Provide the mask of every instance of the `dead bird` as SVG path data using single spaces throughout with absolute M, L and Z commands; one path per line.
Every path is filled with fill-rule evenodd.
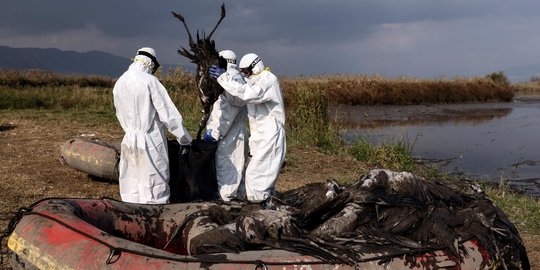
M 277 198 L 286 204 L 297 209 L 299 216 L 311 209 L 314 209 L 328 200 L 335 198 L 338 194 L 342 192 L 343 187 L 337 183 L 337 181 L 333 179 L 329 179 L 324 183 L 311 183 L 299 188 L 283 192 L 277 194 Z
M 355 256 L 354 250 L 361 253 L 368 243 L 379 245 L 381 250 L 397 247 L 405 252 L 417 250 L 430 250 L 445 249 L 451 254 L 459 258 L 463 249 L 461 242 L 476 238 L 487 251 L 494 265 L 510 266 L 509 269 L 529 269 L 529 263 L 524 244 L 516 228 L 500 208 L 496 207 L 488 197 L 477 186 L 469 187 L 465 193 L 460 185 L 446 183 L 439 181 L 430 181 L 407 172 L 395 172 L 377 168 L 351 186 L 346 188 L 335 198 L 324 203 L 304 216 L 298 223 L 304 229 L 312 229 L 310 236 L 313 241 L 332 241 L 331 249 L 336 253 L 353 251 L 349 256 Z M 353 231 L 349 224 L 357 224 Z
M 201 135 L 202 131 L 205 127 L 211 112 L 213 103 L 218 99 L 219 95 L 223 92 L 223 88 L 208 73 L 209 68 L 213 65 L 226 66 L 226 59 L 220 58 L 216 49 L 215 42 L 211 38 L 213 34 L 225 16 L 225 5 L 222 3 L 221 10 L 221 15 L 219 20 L 208 36 L 207 37 L 203 31 L 201 39 L 198 30 L 196 36 L 197 39 L 195 43 L 183 16 L 178 13 L 172 12 L 173 16 L 179 20 L 184 26 L 189 38 L 189 43 L 190 51 L 181 46 L 178 50 L 179 54 L 191 60 L 191 62 L 197 65 L 196 75 L 197 87 L 199 91 L 199 98 L 204 111 L 199 123 L 199 129 L 197 133 L 197 140 L 201 140 Z
M 217 252 L 225 250 L 237 251 L 270 248 L 276 248 L 299 252 L 329 261 L 354 264 L 365 259 L 364 254 L 383 254 L 382 260 L 404 255 L 445 250 L 451 257 L 460 258 L 465 257 L 463 242 L 475 239 L 486 250 L 492 266 L 497 269 L 504 267 L 511 269 L 529 269 L 530 265 L 524 245 L 517 230 L 504 213 L 477 187 L 463 188 L 461 184 L 447 184 L 441 181 L 430 181 L 410 173 L 377 169 L 360 178 L 355 184 L 343 187 L 330 198 L 324 197 L 329 188 L 324 182 L 281 194 L 264 202 L 239 204 L 236 211 L 225 211 L 217 209 L 205 212 L 207 220 L 212 220 L 215 226 L 198 235 L 201 239 L 195 252 Z M 312 197 L 315 193 L 324 199 Z M 206 222 L 202 229 L 209 228 Z

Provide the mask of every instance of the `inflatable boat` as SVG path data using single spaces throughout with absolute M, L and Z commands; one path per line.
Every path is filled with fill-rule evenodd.
M 119 146 L 108 143 L 99 139 L 84 138 L 83 137 L 70 139 L 60 146 L 61 155 L 61 159 L 63 163 L 79 171 L 85 172 L 96 177 L 108 180 L 118 180 L 118 165 L 120 154 L 120 150 Z
M 12 228 L 7 242 L 9 265 L 14 269 L 437 269 L 483 269 L 487 260 L 487 253 L 474 239 L 463 243 L 462 255 L 459 259 L 442 251 L 392 255 L 384 252 L 368 253 L 362 254 L 362 260 L 353 265 L 344 263 L 329 262 L 311 255 L 278 249 L 269 249 L 190 255 L 188 251 L 194 228 L 185 222 L 193 213 L 217 205 L 212 202 L 181 203 L 164 205 L 144 205 L 125 203 L 110 199 L 62 199 L 53 198 L 40 201 L 29 207 L 21 209 L 18 216 L 10 223 Z M 219 206 L 231 209 L 238 206 L 233 204 Z M 179 236 L 174 233 L 179 231 Z

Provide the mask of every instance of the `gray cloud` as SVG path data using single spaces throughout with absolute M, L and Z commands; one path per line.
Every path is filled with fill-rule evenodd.
M 533 0 L 516 1 L 496 0 L 411 0 L 407 1 L 391 0 L 363 1 L 338 0 L 260 1 L 236 0 L 226 2 L 227 16 L 214 36 L 218 48 L 233 48 L 240 55 L 249 52 L 258 52 L 278 74 L 288 75 L 330 73 L 361 73 L 391 75 L 434 76 L 479 75 L 512 67 L 535 64 L 540 57 L 536 49 L 540 44 L 537 26 L 540 21 L 540 2 Z M 187 36 L 181 24 L 171 15 L 171 11 L 182 13 L 194 34 L 197 29 L 208 33 L 219 19 L 221 1 L 207 0 L 147 1 L 143 0 L 85 1 L 53 0 L 46 3 L 36 0 L 12 1 L 0 0 L 3 10 L 0 20 L 0 45 L 19 47 L 56 47 L 61 49 L 81 51 L 102 50 L 129 58 L 139 46 L 154 46 L 164 63 L 188 64 L 186 59 L 176 54 L 177 47 L 188 45 Z

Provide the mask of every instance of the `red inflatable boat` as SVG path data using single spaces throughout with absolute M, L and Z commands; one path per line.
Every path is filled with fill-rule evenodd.
M 171 237 L 187 216 L 199 210 L 211 207 L 215 203 L 185 203 L 162 205 L 142 205 L 125 203 L 109 199 L 46 199 L 20 211 L 18 218 L 12 221 L 12 231 L 8 240 L 9 265 L 14 269 L 433 269 L 438 267 L 448 269 L 482 269 L 487 259 L 486 254 L 475 240 L 464 242 L 465 249 L 461 261 L 441 251 L 418 254 L 381 259 L 385 254 L 364 254 L 365 260 L 357 265 L 337 264 L 329 263 L 308 255 L 282 250 L 273 249 L 248 251 L 236 253 L 219 253 L 200 255 L 186 255 L 186 242 L 171 241 Z M 187 233 L 182 230 L 182 237 Z

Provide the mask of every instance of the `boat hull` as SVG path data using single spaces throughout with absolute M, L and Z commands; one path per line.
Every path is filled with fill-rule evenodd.
M 202 209 L 206 209 L 216 204 L 211 202 L 170 204 L 166 205 L 144 205 L 125 203 L 108 199 L 48 199 L 39 202 L 23 213 L 8 240 L 9 265 L 14 269 L 258 269 L 320 269 L 425 269 L 436 265 L 459 269 L 481 269 L 486 259 L 486 253 L 478 246 L 476 241 L 464 242 L 467 254 L 461 262 L 441 251 L 410 256 L 399 256 L 389 261 L 382 262 L 378 260 L 382 254 L 366 254 L 366 260 L 356 266 L 329 263 L 308 255 L 282 250 L 262 250 L 202 255 L 186 255 L 185 245 L 171 240 L 173 233 L 189 215 Z
M 112 180 L 118 180 L 118 165 L 120 154 L 119 147 L 112 145 L 100 140 L 94 139 L 74 138 L 65 142 L 61 147 L 61 160 L 69 166 L 75 169 L 103 179 Z

